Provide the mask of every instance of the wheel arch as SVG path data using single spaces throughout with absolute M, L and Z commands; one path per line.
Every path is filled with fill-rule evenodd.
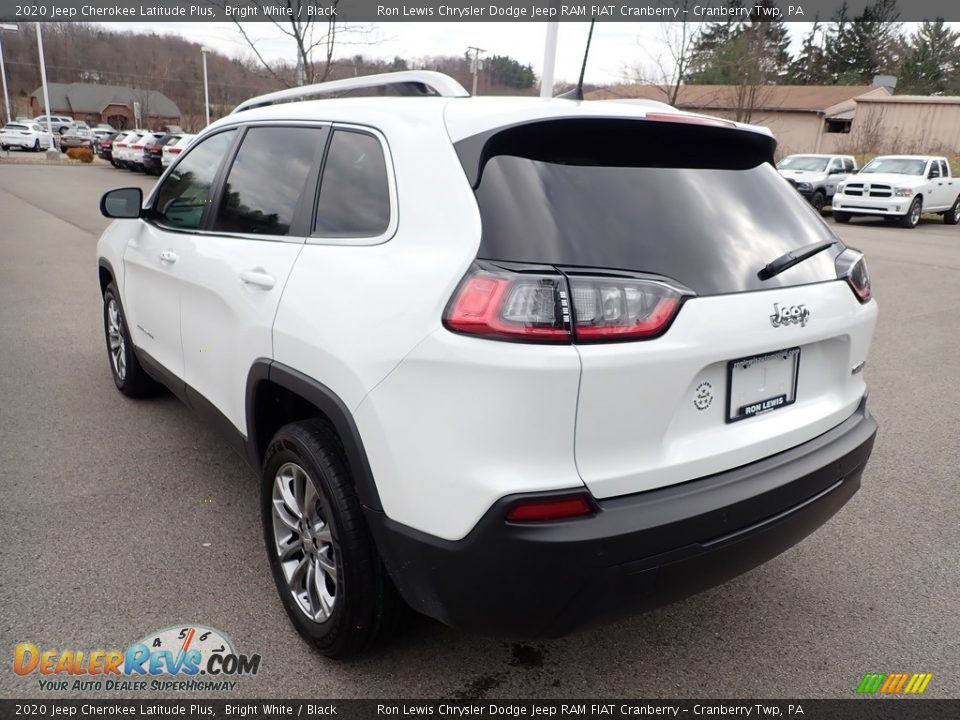
M 107 286 L 112 282 L 116 282 L 117 277 L 112 265 L 106 258 L 100 258 L 98 262 L 99 286 L 100 284 L 101 297 L 105 294 Z
M 267 447 L 276 430 L 288 423 L 310 418 L 319 418 L 327 423 L 338 437 L 360 501 L 368 508 L 382 513 L 382 506 L 359 431 L 348 408 L 336 393 L 326 386 L 296 370 L 278 362 L 263 358 L 254 362 L 248 374 L 245 408 L 247 428 L 247 460 L 259 473 Z

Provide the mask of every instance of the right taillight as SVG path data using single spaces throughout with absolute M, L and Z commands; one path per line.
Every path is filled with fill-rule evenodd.
M 858 251 L 848 248 L 836 258 L 838 276 L 845 279 L 861 303 L 866 303 L 871 299 L 872 295 L 871 281 L 864 255 Z
M 665 281 L 642 278 L 590 274 L 586 271 L 558 271 L 552 268 L 525 268 L 517 270 L 486 263 L 473 266 L 456 291 L 444 315 L 444 323 L 449 330 L 494 339 L 546 343 L 592 343 L 655 338 L 665 332 L 679 311 L 683 298 L 693 293 Z

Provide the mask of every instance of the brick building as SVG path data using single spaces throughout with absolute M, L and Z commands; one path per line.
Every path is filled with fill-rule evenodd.
M 179 125 L 181 113 L 176 104 L 160 92 L 119 86 L 84 83 L 48 83 L 50 114 L 70 116 L 79 121 L 84 121 L 92 126 L 101 123 L 108 123 L 118 129 L 132 128 L 136 126 L 135 117 L 135 103 L 139 103 L 142 123 L 154 130 L 166 125 Z M 31 109 L 34 117 L 46 114 L 43 105 L 43 90 L 41 86 L 30 97 Z

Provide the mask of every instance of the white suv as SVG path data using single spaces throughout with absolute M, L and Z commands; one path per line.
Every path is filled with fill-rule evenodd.
M 97 243 L 108 355 L 115 385 L 127 396 L 147 394 L 158 380 L 221 430 L 261 477 L 264 538 L 281 600 L 299 633 L 327 656 L 348 656 L 367 647 L 403 603 L 453 626 L 515 637 L 547 636 L 668 601 L 724 581 L 777 555 L 827 521 L 856 491 L 877 430 L 865 404 L 864 366 L 877 315 L 863 256 L 845 246 L 772 167 L 775 140 L 763 129 L 651 105 L 522 98 L 471 98 L 454 80 L 436 73 L 412 71 L 297 88 L 250 100 L 203 131 L 162 177 L 144 204 L 137 187 L 111 191 L 100 201 L 103 214 L 117 219 Z M 336 91 L 384 87 L 415 97 L 359 97 L 304 101 Z

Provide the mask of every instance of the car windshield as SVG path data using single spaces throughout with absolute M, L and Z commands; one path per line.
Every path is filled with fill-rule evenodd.
M 884 173 L 921 176 L 925 174 L 926 160 L 920 159 L 898 158 L 875 158 L 860 170 L 861 174 Z
M 790 156 L 781 161 L 776 168 L 783 170 L 796 170 L 821 172 L 826 169 L 829 158 L 825 158 L 812 156 Z

